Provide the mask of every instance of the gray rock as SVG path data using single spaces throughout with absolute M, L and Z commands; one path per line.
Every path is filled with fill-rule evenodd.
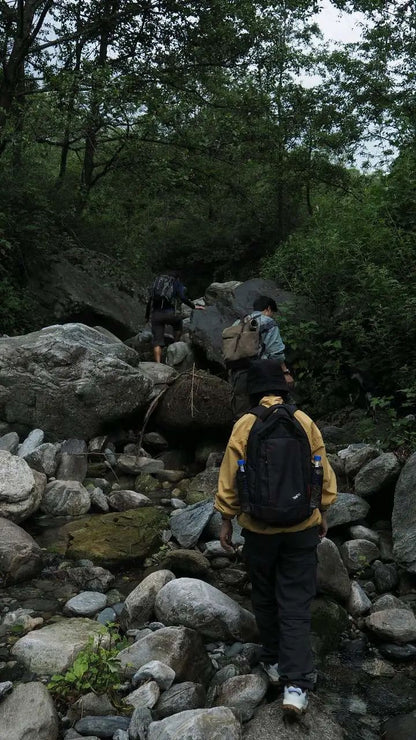
M 10 432 L 0 437 L 0 450 L 9 452 L 12 454 L 16 454 L 19 444 L 19 437 L 16 432 Z
M 150 380 L 153 385 L 153 388 L 150 401 L 151 400 L 156 397 L 177 377 L 178 373 L 174 368 L 162 363 L 148 362 L 140 362 L 139 367 L 142 373 Z
M 151 500 L 144 494 L 129 490 L 115 490 L 108 497 L 108 501 L 111 508 L 117 511 L 126 511 L 132 509 L 140 508 L 144 506 L 151 505 Z
M 18 523 L 28 518 L 39 508 L 46 479 L 31 470 L 25 460 L 6 451 L 0 451 L 0 516 Z
M 111 607 L 107 607 L 102 610 L 98 615 L 97 613 L 96 619 L 99 623 L 104 625 L 108 625 L 115 622 L 117 618 L 117 614 L 115 610 Z
M 182 712 L 151 724 L 148 733 L 148 740 L 185 740 L 185 738 L 192 738 L 192 740 L 225 740 L 241 740 L 240 724 L 230 709 L 223 707 L 215 707 L 210 709 L 198 709 Z
M 381 560 L 384 562 L 390 562 L 394 561 L 393 546 L 393 540 L 392 533 L 388 531 L 379 531 L 379 542 L 378 544 L 380 552 Z
M 148 708 L 136 708 L 132 715 L 128 732 L 129 740 L 147 740 L 147 736 L 148 728 L 152 721 L 152 714 Z
M 370 445 L 366 445 L 360 449 L 352 450 L 345 458 L 345 472 L 348 477 L 353 479 L 365 465 L 376 458 L 380 455 L 380 451 L 376 448 Z
M 66 569 L 66 575 L 69 580 L 78 590 L 91 591 L 106 592 L 113 583 L 115 579 L 111 572 L 108 570 L 99 566 L 89 565 L 85 565 Z
M 162 470 L 154 472 L 155 478 L 160 481 L 175 484 L 179 483 L 185 476 L 185 472 L 182 470 Z
M 402 470 L 395 489 L 392 522 L 394 550 L 394 555 L 399 564 L 405 568 L 409 573 L 416 573 L 416 452 L 410 456 Z
M 6 582 L 19 582 L 35 576 L 42 569 L 42 553 L 40 548 L 30 535 L 17 525 L 7 519 L 0 518 L 0 575 L 4 578 Z
M 65 603 L 64 612 L 69 615 L 73 615 L 83 617 L 87 617 L 94 616 L 99 611 L 105 607 L 107 601 L 106 597 L 103 593 L 99 592 L 85 591 L 70 599 Z
M 109 512 L 109 505 L 108 500 L 101 488 L 96 487 L 91 490 L 88 489 L 90 494 L 91 506 L 94 509 L 103 513 Z
M 34 629 L 38 626 L 42 625 L 44 621 L 42 617 L 32 617 L 33 609 L 18 608 L 16 611 L 8 611 L 3 620 L 1 627 L 6 629 L 11 632 L 14 627 L 20 627 L 20 634 L 24 634 Z
M 218 511 L 214 511 L 214 513 L 203 531 L 202 538 L 207 541 L 212 540 L 219 540 L 222 521 L 221 515 Z M 233 529 L 232 537 L 233 543 L 237 545 L 244 545 L 244 539 L 242 536 L 242 529 L 235 517 L 232 522 L 232 531 Z
M 88 446 L 88 453 L 102 453 L 107 446 L 108 440 L 108 435 L 100 435 L 89 440 Z
M 180 578 L 169 582 L 158 593 L 155 603 L 155 616 L 166 625 L 180 625 L 197 630 L 199 634 L 214 639 L 254 641 L 257 636 L 257 631 L 254 616 L 228 596 L 214 587 L 198 579 L 186 578 Z
M 202 501 L 186 508 L 185 510 L 179 512 L 176 516 L 171 518 L 171 528 L 173 536 L 179 543 L 182 547 L 189 548 L 194 546 L 198 541 L 202 532 L 212 516 L 214 510 L 213 505 L 213 501 Z
M 235 289 L 242 284 L 240 281 L 230 281 L 222 283 L 216 282 L 209 285 L 205 293 L 205 299 L 206 305 L 213 305 L 220 303 L 225 305 L 232 306 L 235 300 Z
M 350 528 L 349 532 L 352 539 L 365 539 L 373 543 L 378 546 L 380 541 L 380 537 L 379 533 L 372 530 L 362 525 L 355 525 Z
M 203 553 L 206 558 L 225 557 L 233 559 L 235 556 L 234 552 L 229 552 L 224 549 L 221 544 L 220 540 L 213 540 L 208 542 L 204 543 L 204 548 Z
M 210 662 L 202 642 L 201 636 L 194 631 L 183 627 L 166 627 L 148 635 L 121 651 L 118 655 L 122 669 L 126 676 L 131 678 L 142 666 L 153 660 L 158 660 L 169 666 L 174 670 L 178 681 L 199 681 L 205 684 L 209 678 L 212 671 Z
M 168 346 L 166 354 L 166 364 L 174 368 L 179 372 L 183 372 L 192 369 L 195 362 L 195 357 L 191 347 L 188 343 L 181 341 L 172 343 Z
M 28 435 L 22 444 L 19 446 L 17 454 L 19 457 L 24 458 L 35 450 L 38 446 L 42 444 L 44 439 L 44 433 L 42 429 L 33 429 Z
M 43 443 L 32 452 L 26 455 L 25 459 L 30 468 L 44 474 L 49 478 L 50 477 L 55 476 L 57 463 L 57 458 L 60 448 L 60 444 L 47 443 Z
M 353 523 L 365 518 L 370 508 L 368 503 L 360 497 L 353 494 L 339 492 L 335 502 L 331 506 L 327 513 L 328 528 L 330 529 L 336 526 Z
M 76 481 L 83 483 L 87 474 L 88 462 L 87 456 L 88 448 L 84 440 L 74 438 L 66 440 L 62 443 L 56 476 L 59 480 Z
M 214 498 L 218 490 L 219 472 L 218 468 L 210 468 L 203 471 L 190 480 L 188 493 L 199 493 L 204 494 L 208 498 Z
M 169 552 L 162 562 L 160 563 L 160 567 L 173 572 L 177 577 L 184 576 L 207 578 L 211 570 L 209 560 L 197 550 L 178 549 Z
M 350 573 L 356 573 L 365 570 L 366 567 L 379 557 L 380 554 L 377 546 L 367 540 L 356 539 L 345 542 L 340 549 L 341 556 L 346 567 Z
M 7 695 L 6 694 L 10 693 L 13 688 L 13 684 L 10 680 L 5 682 L 0 682 L 0 699 Z
M 416 619 L 413 613 L 404 609 L 388 609 L 383 611 L 377 611 L 365 618 L 365 624 L 368 629 L 380 638 L 386 640 L 390 640 L 401 645 L 416 640 Z
M 134 707 L 135 708 L 146 708 L 152 709 L 158 701 L 160 694 L 160 689 L 157 683 L 151 680 L 145 683 L 126 696 L 124 699 L 125 703 Z
M 236 715 L 244 722 L 249 720 L 253 715 L 256 708 L 264 699 L 268 686 L 267 677 L 256 674 L 247 674 L 233 677 L 228 679 L 220 686 L 217 697 L 215 702 L 216 706 L 225 706 L 231 708 Z
M 318 561 L 318 591 L 329 594 L 342 601 L 346 601 L 350 595 L 351 586 L 348 574 L 337 547 L 331 540 L 325 537 L 320 542 L 317 549 Z
M 354 580 L 351 585 L 351 592 L 347 607 L 350 614 L 355 617 L 361 616 L 369 612 L 372 605 L 370 600 L 360 585 Z
M 126 717 L 112 715 L 104 716 L 94 716 L 92 715 L 81 718 L 75 725 L 75 730 L 84 736 L 87 735 L 95 735 L 101 738 L 113 738 L 114 733 L 119 729 L 124 730 L 128 730 L 130 722 L 130 718 Z
M 58 716 L 51 697 L 46 687 L 41 682 L 31 682 L 23 684 L 18 684 L 11 693 L 0 702 L 0 736 L 6 740 L 56 740 L 58 736 Z
M 304 721 L 291 724 L 287 724 L 284 719 L 280 699 L 259 708 L 253 720 L 248 723 L 245 730 L 244 740 L 305 740 L 305 736 L 310 740 L 343 740 L 345 736 L 344 730 L 334 720 L 323 702 L 317 697 L 310 695 L 307 713 Z
M 169 445 L 166 439 L 162 435 L 157 432 L 149 432 L 144 435 L 143 439 L 143 443 L 145 447 L 149 447 L 154 450 L 158 452 L 167 449 Z
M 371 607 L 371 613 L 378 611 L 393 609 L 406 609 L 412 611 L 411 606 L 406 603 L 392 594 L 386 593 L 379 597 L 375 600 Z
M 53 623 L 29 633 L 17 641 L 11 651 L 13 656 L 21 662 L 31 672 L 37 675 L 49 675 L 65 672 L 72 664 L 78 653 L 85 648 L 91 636 L 96 638 L 101 634 L 102 626 L 95 621 L 84 618 L 70 618 Z
M 88 512 L 91 504 L 90 495 L 86 488 L 78 481 L 64 480 L 66 481 L 54 480 L 47 485 L 43 494 L 40 507 L 43 512 L 56 516 L 80 516 Z
M 129 731 L 124 730 L 120 729 L 118 729 L 114 734 L 112 740 L 129 740 L 130 736 L 129 735 Z M 130 724 L 129 726 L 129 730 L 130 730 Z
M 115 421 L 142 409 L 147 405 L 152 389 L 151 381 L 137 368 L 138 357 L 135 351 L 120 343 L 115 343 L 97 331 L 81 324 L 54 325 L 27 335 L 0 339 L 0 370 L 3 391 L 0 407 L 0 417 L 10 419 L 17 430 L 27 430 L 37 426 L 41 427 L 52 441 L 77 436 L 87 440 L 99 433 L 104 424 Z
M 114 708 L 107 694 L 98 695 L 93 692 L 91 692 L 79 698 L 75 703 L 71 705 L 70 712 L 70 716 L 71 722 L 74 722 L 85 716 L 106 716 L 114 714 Z
M 397 587 L 399 580 L 396 564 L 392 563 L 383 563 L 377 560 L 373 564 L 373 576 L 377 591 L 381 593 L 389 592 L 393 590 Z
M 382 727 L 382 734 L 383 740 L 411 740 L 416 737 L 416 710 L 411 713 L 392 718 L 385 721 Z
M 153 712 L 154 717 L 159 720 L 180 712 L 204 707 L 206 702 L 206 693 L 204 688 L 201 683 L 183 682 L 174 685 L 162 694 Z
M 136 475 L 141 473 L 146 474 L 151 474 L 164 469 L 164 465 L 163 460 L 131 455 L 122 454 L 118 456 L 117 463 L 117 468 L 122 472 L 132 475 Z
M 416 646 L 411 644 L 399 645 L 387 643 L 384 643 L 378 646 L 379 652 L 390 661 L 397 662 L 408 662 L 416 660 Z
M 157 660 L 154 660 L 142 666 L 133 677 L 132 683 L 134 687 L 145 681 L 151 679 L 156 682 L 161 690 L 165 691 L 170 688 L 175 679 L 175 673 L 171 667 Z
M 125 600 L 123 609 L 120 615 L 120 623 L 125 630 L 129 629 L 142 627 L 151 617 L 153 613 L 156 598 L 159 591 L 170 581 L 175 578 L 175 574 L 168 570 L 159 570 L 149 575 L 134 589 L 130 593 Z
M 368 463 L 360 470 L 355 479 L 354 488 L 356 494 L 363 497 L 368 497 L 378 493 L 383 490 L 389 485 L 395 482 L 399 476 L 401 467 L 399 461 L 394 453 L 384 453 Z

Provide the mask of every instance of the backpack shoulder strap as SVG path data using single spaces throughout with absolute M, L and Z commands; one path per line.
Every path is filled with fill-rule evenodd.
M 267 419 L 281 404 L 277 404 L 270 407 L 267 407 L 260 405 L 251 409 L 247 412 L 255 415 L 259 420 L 263 422 L 267 420 Z

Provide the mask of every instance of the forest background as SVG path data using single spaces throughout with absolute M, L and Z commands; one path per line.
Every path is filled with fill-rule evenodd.
M 282 287 L 307 297 L 312 308 L 310 319 L 299 321 L 284 312 L 278 319 L 306 397 L 324 412 L 354 403 L 346 377 L 356 373 L 372 391 L 372 409 L 387 409 L 401 442 L 410 433 L 406 412 L 416 399 L 416 263 L 415 259 L 416 207 L 416 17 L 413 2 L 376 0 L 333 1 L 332 6 L 347 13 L 359 11 L 364 15 L 360 41 L 337 47 L 326 44 L 315 19 L 320 2 L 298 1 L 213 0 L 205 3 L 182 0 L 0 0 L 0 306 L 0 333 L 17 334 L 39 328 L 36 301 L 31 293 L 29 275 L 46 268 L 54 255 L 76 248 L 93 250 L 109 260 L 119 281 L 126 273 L 144 287 L 158 269 L 170 265 L 180 269 L 192 296 L 202 294 L 209 282 L 248 278 L 259 274 L 274 279 Z M 363 148 L 377 153 L 378 170 L 363 159 Z

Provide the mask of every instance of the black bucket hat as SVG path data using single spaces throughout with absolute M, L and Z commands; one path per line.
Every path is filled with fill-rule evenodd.
M 279 362 L 275 360 L 260 360 L 252 361 L 248 370 L 247 379 L 247 386 L 248 394 L 252 395 L 261 393 L 265 394 L 270 393 L 289 392 L 289 388 Z

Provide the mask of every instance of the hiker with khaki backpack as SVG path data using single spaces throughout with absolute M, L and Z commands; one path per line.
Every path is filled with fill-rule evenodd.
M 285 714 L 297 717 L 307 709 L 309 691 L 315 687 L 316 677 L 310 639 L 311 619 L 311 604 L 317 589 L 317 547 L 319 539 L 327 533 L 326 511 L 336 498 L 337 492 L 335 475 L 329 463 L 320 431 L 309 416 L 287 403 L 289 389 L 279 363 L 271 360 L 252 361 L 248 373 L 247 384 L 252 408 L 237 421 L 232 431 L 220 469 L 218 489 L 214 506 L 223 519 L 219 538 L 224 549 L 232 551 L 232 519 L 237 516 L 245 540 L 243 555 L 248 567 L 252 588 L 251 598 L 262 645 L 261 665 L 272 684 L 281 684 L 284 689 L 283 708 Z
M 277 311 L 277 304 L 271 297 L 260 296 L 253 302 L 253 312 L 239 320 L 223 331 L 222 336 L 223 353 L 227 368 L 230 372 L 230 382 L 232 386 L 232 411 L 236 420 L 249 409 L 250 403 L 247 388 L 247 373 L 251 361 L 257 359 L 271 359 L 276 361 L 284 374 L 288 387 L 293 388 L 294 380 L 285 362 L 285 346 L 282 340 L 274 315 Z
M 153 344 L 154 362 L 161 363 L 162 357 L 162 349 L 165 344 L 165 329 L 166 325 L 173 327 L 175 341 L 179 341 L 182 331 L 183 324 L 181 315 L 176 312 L 176 306 L 177 302 L 183 303 L 193 309 L 204 310 L 204 306 L 196 305 L 186 297 L 186 288 L 182 283 L 178 272 L 174 271 L 165 271 L 164 273 L 157 276 L 153 283 L 146 309 L 146 321 L 150 320 L 153 339 Z

